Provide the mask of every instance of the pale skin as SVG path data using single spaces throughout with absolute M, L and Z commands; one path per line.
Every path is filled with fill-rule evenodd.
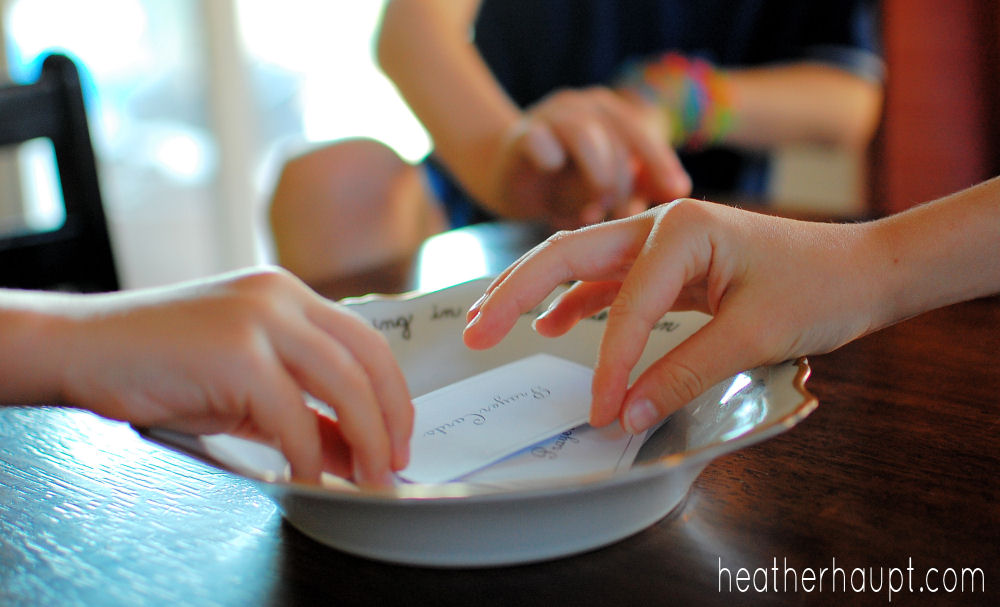
M 602 87 L 557 91 L 523 112 L 507 97 L 467 36 L 479 6 L 478 0 L 463 0 L 456 2 L 392 2 L 387 6 L 378 40 L 378 55 L 381 65 L 432 136 L 436 153 L 458 178 L 468 192 L 494 213 L 502 217 L 546 219 L 552 223 L 582 224 L 599 218 L 632 202 L 636 167 L 646 167 L 648 194 L 660 199 L 686 194 L 691 184 L 662 133 L 664 126 L 648 119 L 642 109 Z M 547 195 L 569 181 L 574 192 L 558 202 Z M 514 189 L 519 180 L 531 179 L 531 185 Z
M 435 153 L 479 203 L 500 218 L 540 220 L 560 230 L 639 213 L 651 205 L 689 194 L 692 185 L 668 142 L 671 125 L 665 123 L 665 115 L 634 95 L 602 86 L 554 91 L 531 107 L 520 109 L 506 96 L 468 37 L 481 0 L 393 0 L 387 5 L 376 45 L 379 63 L 431 135 Z M 438 204 L 422 179 L 419 168 L 404 161 L 379 142 L 353 140 L 336 143 L 288 162 L 271 201 L 270 218 L 279 263 L 310 283 L 360 270 L 411 252 L 423 239 L 448 227 Z M 786 143 L 813 143 L 862 148 L 870 140 L 880 114 L 881 86 L 830 66 L 813 63 L 793 63 L 729 72 L 734 98 L 734 128 L 720 143 L 748 149 L 767 149 Z
M 600 348 L 593 384 L 592 425 L 603 426 L 617 419 L 628 432 L 640 432 L 679 409 L 709 387 L 745 369 L 834 350 L 848 342 L 922 312 L 968 299 L 1000 293 L 1000 177 L 886 219 L 858 224 L 813 223 L 766 216 L 708 202 L 682 199 L 630 218 L 554 235 L 506 270 L 469 311 L 464 343 L 475 349 L 490 348 L 503 338 L 520 314 L 539 304 L 558 284 L 578 280 L 534 324 L 540 334 L 553 337 L 566 333 L 581 319 L 609 306 L 609 315 Z M 654 324 L 667 310 L 697 309 L 713 316 L 702 329 L 663 356 L 629 385 L 627 381 Z
M 521 314 L 536 306 L 557 284 L 578 280 L 535 324 L 540 334 L 557 337 L 605 306 L 611 306 L 595 372 L 591 423 L 603 426 L 618 418 L 628 432 L 639 432 L 681 407 L 706 388 L 743 369 L 834 349 L 852 340 L 926 310 L 1000 292 L 1000 178 L 883 220 L 860 224 L 811 223 L 762 215 L 688 198 L 628 218 L 555 235 L 504 272 L 470 310 L 464 340 L 472 349 L 496 345 Z M 0 404 L 71 404 L 113 419 L 195 433 L 228 432 L 277 445 L 290 461 L 294 480 L 316 482 L 323 468 L 350 475 L 364 487 L 390 486 L 392 471 L 406 467 L 414 414 L 405 383 L 384 338 L 347 309 L 319 297 L 285 272 L 257 270 L 161 289 L 102 295 L 78 295 L 0 290 Z M 659 359 L 629 387 L 627 380 L 653 324 L 670 309 L 698 309 L 713 315 L 704 328 Z M 338 415 L 337 425 L 304 406 L 303 390 L 331 405 Z
M 76 295 L 0 289 L 0 404 L 66 404 L 142 427 L 160 427 L 193 434 L 230 433 L 276 445 L 287 458 L 295 481 L 316 483 L 324 469 L 351 478 L 364 487 L 389 487 L 394 471 L 406 467 L 414 413 L 405 381 L 384 338 L 362 319 L 340 305 L 320 297 L 287 272 L 264 269 L 237 273 L 166 288 L 99 295 Z M 305 405 L 303 391 L 330 405 L 338 415 L 335 423 Z

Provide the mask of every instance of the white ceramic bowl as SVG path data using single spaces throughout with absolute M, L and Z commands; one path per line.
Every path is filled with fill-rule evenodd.
M 592 549 L 632 535 L 662 518 L 678 505 L 699 473 L 714 458 L 784 432 L 813 411 L 818 401 L 803 387 L 810 371 L 805 360 L 747 370 L 717 385 L 674 415 L 646 441 L 630 471 L 527 485 L 514 490 L 460 483 L 402 486 L 387 492 L 362 492 L 345 482 L 319 488 L 288 483 L 284 457 L 270 448 L 224 435 L 192 439 L 154 432 L 150 437 L 258 481 L 260 489 L 277 503 L 288 521 L 308 536 L 345 552 L 395 563 L 449 567 L 494 566 L 545 560 Z M 345 302 L 386 334 L 415 396 L 536 352 L 546 352 L 592 366 L 604 326 L 603 314 L 583 321 L 567 335 L 557 339 L 544 339 L 533 332 L 529 323 L 544 307 L 523 317 L 501 345 L 484 352 L 470 352 L 460 342 L 467 308 L 481 295 L 488 281 L 479 280 L 427 294 L 395 297 L 370 296 Z M 697 313 L 669 313 L 652 333 L 635 375 L 705 323 L 707 317 Z

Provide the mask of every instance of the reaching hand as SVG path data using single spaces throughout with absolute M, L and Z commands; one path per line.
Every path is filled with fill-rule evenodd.
M 192 433 L 227 432 L 276 444 L 289 460 L 294 479 L 315 482 L 324 467 L 346 476 L 351 473 L 362 486 L 389 485 L 391 470 L 406 467 L 413 414 L 406 384 L 383 337 L 352 312 L 311 292 L 301 282 L 280 271 L 257 271 L 170 289 L 102 296 L 78 302 L 60 347 L 63 393 L 69 402 L 112 418 Z M 304 402 L 303 391 L 330 405 L 336 413 L 336 423 L 319 415 Z
M 866 224 L 822 224 L 781 219 L 685 198 L 627 219 L 557 234 L 531 251 L 497 278 L 470 311 L 464 338 L 469 347 L 480 349 L 497 344 L 521 315 L 542 301 L 559 284 L 578 279 L 534 324 L 538 333 L 554 337 L 569 331 L 579 320 L 611 306 L 593 380 L 592 424 L 602 426 L 619 417 L 624 428 L 632 433 L 644 430 L 681 407 L 712 385 L 742 370 L 803 355 L 829 351 L 888 322 L 878 310 L 876 263 L 882 258 L 871 246 Z M 698 309 L 714 316 L 702 329 L 655 362 L 629 388 L 628 377 L 644 348 L 652 326 L 671 309 Z
M 668 131 L 659 123 L 666 117 L 644 105 L 630 101 L 606 88 L 596 87 L 580 90 L 561 90 L 545 98 L 529 109 L 505 139 L 495 175 L 495 190 L 509 217 L 540 217 L 559 229 L 595 223 L 609 217 L 624 217 L 644 211 L 651 202 L 670 200 L 690 193 L 691 183 L 664 134 Z

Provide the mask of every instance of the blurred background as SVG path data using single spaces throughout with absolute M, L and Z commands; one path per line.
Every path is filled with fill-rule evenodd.
M 264 211 L 283 160 L 320 142 L 362 135 L 381 140 L 409 160 L 419 160 L 431 147 L 427 135 L 374 63 L 371 44 L 384 2 L 380 0 L 0 0 L 0 78 L 26 83 L 36 79 L 42 55 L 54 51 L 67 53 L 80 63 L 100 176 L 117 258 L 125 288 L 162 284 L 271 260 Z M 795 148 L 775 152 L 770 193 L 775 205 L 792 211 L 849 217 L 894 212 L 1000 173 L 1000 3 L 995 0 L 886 0 L 883 4 L 883 30 L 888 76 L 883 124 L 869 152 L 861 155 L 819 148 Z M 0 158 L 0 231 L 8 225 L 44 229 L 60 222 L 60 201 L 51 181 L 52 163 L 45 143 L 34 142 Z

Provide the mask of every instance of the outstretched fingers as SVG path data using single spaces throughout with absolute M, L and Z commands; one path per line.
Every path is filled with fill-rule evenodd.
M 620 281 L 601 281 L 597 282 L 577 282 L 557 297 L 550 305 L 548 309 L 536 318 L 533 326 L 539 334 L 549 337 L 557 337 L 566 333 L 580 320 L 598 313 L 612 303 L 621 286 Z
M 521 314 L 538 305 L 559 285 L 572 280 L 597 281 L 615 281 L 624 276 L 645 239 L 652 221 L 650 216 L 638 216 L 628 220 L 594 226 L 575 231 L 556 234 L 527 254 L 492 284 L 470 312 L 470 321 L 464 332 L 466 346 L 476 349 L 485 349 L 498 343 L 511 329 Z

